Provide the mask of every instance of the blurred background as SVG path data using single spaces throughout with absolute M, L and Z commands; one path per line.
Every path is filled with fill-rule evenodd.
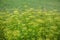
M 60 10 L 60 0 L 0 0 L 0 10 L 12 10 L 16 8 L 22 10 L 28 9 L 31 8 L 37 9 L 41 9 L 44 10 L 42 9 L 53 10 L 55 9 L 56 10 Z
M 51 10 L 52 11 L 52 10 L 55 10 L 55 11 L 58 10 L 60 14 L 60 0 L 0 0 L 0 11 L 6 11 L 7 10 L 7 11 L 11 11 L 15 9 L 19 9 L 19 10 L 24 11 L 25 9 L 30 9 L 30 8 L 33 8 L 33 9 L 40 9 L 44 11 L 44 10 L 48 10 L 48 11 Z M 6 26 L 3 24 L 3 21 L 6 21 L 4 20 L 5 16 L 4 16 L 5 14 L 4 15 L 0 13 L 0 16 L 2 16 L 2 17 L 0 17 L 0 40 L 3 40 L 3 39 L 6 40 L 5 36 L 4 36 L 4 29 L 2 29 L 2 27 L 4 28 L 3 26 Z M 56 23 L 58 25 L 58 27 L 60 27 L 60 24 L 59 21 L 57 21 L 57 23 Z M 60 34 L 58 34 L 57 39 L 60 40 Z M 57 20 L 59 20 L 59 16 L 58 16 Z M 56 15 L 55 17 L 57 17 Z M 4 13 L 4 12 L 1 12 Z M 59 30 L 60 28 L 58 29 Z M 2 15 L 3 15 L 3 16 Z M 59 24 L 58 24 L 59 23 Z M 2 24 L 2 25 L 1 25 Z M 3 25 L 3 26 L 2 25 Z

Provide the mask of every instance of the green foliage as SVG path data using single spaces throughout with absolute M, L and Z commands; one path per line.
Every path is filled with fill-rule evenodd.
M 11 12 L 6 11 L 6 12 L 0 12 L 0 30 L 2 31 L 6 40 L 60 40 L 59 37 L 60 37 L 59 35 L 60 35 L 59 33 L 60 33 L 60 19 L 59 18 L 60 18 L 60 16 L 59 16 L 59 12 L 56 11 L 41 11 L 41 10 L 36 10 L 31 8 L 31 9 L 25 10 L 24 12 L 21 12 L 19 10 L 15 10 Z M 1 31 L 0 34 L 2 34 Z M 1 35 L 2 36 L 2 35 Z M 3 39 L 4 39 L 4 38 Z

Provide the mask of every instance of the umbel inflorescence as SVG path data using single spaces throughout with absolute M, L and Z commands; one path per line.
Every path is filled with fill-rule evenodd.
M 60 32 L 59 31 L 60 31 L 60 19 L 59 18 L 60 18 L 59 12 L 53 10 L 53 11 L 41 11 L 41 10 L 34 10 L 34 9 L 29 9 L 24 11 L 24 12 L 20 12 L 19 10 L 15 10 L 11 12 L 5 11 L 5 12 L 0 12 L 0 30 L 3 31 L 4 34 L 4 36 L 6 40 L 59 40 L 59 38 L 60 36 L 59 36 L 60 34 L 59 34 Z M 1 39 L 2 37 L 0 39 Z M 2 33 L 1 33 L 2 34 Z M 2 35 L 1 35 L 2 36 Z M 4 38 L 3 39 L 4 39 Z

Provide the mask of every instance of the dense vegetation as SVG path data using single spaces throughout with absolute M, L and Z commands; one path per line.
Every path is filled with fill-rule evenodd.
M 5 12 L 0 11 L 0 40 L 60 40 L 60 13 L 55 10 L 56 11 L 52 10 L 54 11 L 46 11 L 36 10 L 31 8 L 31 9 L 26 10 L 22 12 L 23 11 L 15 10 L 14 10 L 10 12 L 8 11 L 3 11 Z

